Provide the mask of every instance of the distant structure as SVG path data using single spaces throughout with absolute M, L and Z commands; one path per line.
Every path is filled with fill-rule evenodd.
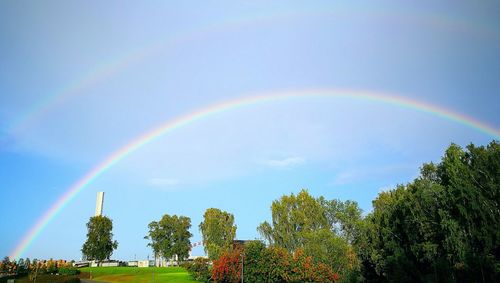
M 98 192 L 97 194 L 96 205 L 95 212 L 95 216 L 101 216 L 102 214 L 104 198 L 104 192 Z

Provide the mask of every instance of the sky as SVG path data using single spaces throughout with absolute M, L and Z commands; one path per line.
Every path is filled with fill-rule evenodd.
M 149 223 L 168 213 L 191 217 L 193 242 L 202 240 L 198 227 L 206 208 L 216 207 L 234 214 L 238 240 L 261 238 L 255 228 L 262 222 L 271 218 L 271 201 L 306 188 L 313 196 L 356 200 L 366 215 L 372 210 L 371 202 L 378 193 L 412 181 L 419 173 L 419 167 L 426 162 L 439 162 L 444 151 L 451 143 L 485 145 L 499 136 L 500 122 L 500 4 L 496 1 L 291 1 L 151 1 L 137 3 L 118 1 L 1 1 L 0 6 L 0 239 L 0 256 L 11 255 L 38 221 L 80 180 L 115 152 L 161 125 L 240 98 L 293 93 L 313 94 L 323 91 L 348 95 L 324 97 L 314 95 L 259 102 L 212 113 L 161 134 L 122 157 L 84 186 L 49 219 L 17 256 L 35 258 L 80 259 L 88 218 L 94 215 L 96 192 L 105 191 L 104 214 L 112 219 L 114 238 L 120 243 L 112 258 L 123 260 L 144 259 L 152 254 L 144 238 Z M 356 91 L 416 101 L 472 118 L 496 131 L 496 135 L 432 113 L 379 100 L 354 98 Z M 203 255 L 203 247 L 193 248 L 194 255 Z

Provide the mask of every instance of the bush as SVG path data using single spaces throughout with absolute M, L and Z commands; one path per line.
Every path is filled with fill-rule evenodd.
M 80 272 L 81 271 L 74 267 L 60 267 L 58 273 L 61 275 L 76 275 L 80 273 Z
M 212 274 L 209 265 L 209 260 L 204 258 L 197 258 L 192 262 L 187 262 L 182 264 L 182 267 L 186 268 L 188 272 L 195 280 L 205 282 L 210 282 L 211 276 Z
M 44 275 L 38 275 L 36 279 L 36 283 L 81 283 L 80 278 L 73 276 L 50 275 L 49 275 L 48 274 Z M 9 279 L 15 279 L 15 282 L 32 282 L 34 281 L 27 276 L 25 275 L 20 276 L 16 276 L 12 275 L 13 276 L 4 277 L 0 278 L 0 283 L 7 283 Z
M 266 248 L 265 244 L 261 241 L 250 241 L 245 243 L 244 252 L 245 250 L 244 265 L 244 281 L 249 283 L 256 282 L 266 282 L 268 278 L 266 270 L 267 270 L 266 262 L 263 260 L 265 257 Z
M 53 274 L 57 273 L 58 269 L 57 266 L 57 262 L 55 262 L 55 261 L 51 259 L 47 261 L 46 266 L 46 273 Z
M 261 259 L 262 262 L 261 265 L 263 268 L 266 280 L 272 282 L 286 282 L 287 274 L 289 273 L 290 265 L 290 256 L 289 252 L 285 249 L 280 247 L 274 246 L 269 246 L 266 250 Z
M 18 277 L 19 276 L 12 275 L 8 275 L 6 276 L 0 277 L 0 283 L 7 283 L 9 279 L 17 279 Z
M 328 265 L 323 263 L 319 263 L 299 249 L 295 253 L 291 254 L 284 248 L 272 246 L 267 248 L 261 241 L 252 241 L 245 244 L 244 250 L 238 249 L 226 252 L 218 259 L 214 261 L 212 272 L 212 279 L 218 282 L 239 282 L 241 278 L 242 263 L 240 259 L 244 259 L 243 265 L 244 269 L 243 271 L 244 281 L 249 283 L 260 282 L 337 282 L 340 276 Z
M 223 253 L 219 258 L 213 261 L 212 274 L 212 279 L 217 282 L 232 283 L 236 283 L 241 281 L 241 274 L 242 266 L 241 262 L 242 258 L 242 249 L 233 249 Z
M 291 270 L 289 269 L 286 275 L 287 282 L 337 282 L 339 279 L 339 275 L 334 272 L 333 271 L 330 266 L 320 263 L 315 264 L 312 257 L 307 255 L 300 249 L 293 254 L 291 262 Z
M 72 276 L 51 275 L 49 275 L 38 276 L 36 282 L 39 283 L 81 283 L 80 278 Z

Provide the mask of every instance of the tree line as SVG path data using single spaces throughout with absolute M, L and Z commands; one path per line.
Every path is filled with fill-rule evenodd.
M 39 276 L 48 275 L 56 275 L 54 274 L 65 276 L 77 275 L 81 272 L 73 266 L 73 262 L 69 262 L 65 260 L 55 260 L 51 259 L 47 260 L 43 260 L 24 258 L 26 259 L 21 258 L 17 260 L 12 260 L 8 257 L 5 257 L 0 263 L 0 274 L 7 276 L 4 278 L 10 278 L 27 277 L 29 282 L 36 282 Z M 64 278 L 71 282 L 73 278 Z
M 485 146 L 468 145 L 465 149 L 453 144 L 445 151 L 440 163 L 423 164 L 420 174 L 415 180 L 379 194 L 373 202 L 373 210 L 364 216 L 356 201 L 313 197 L 305 189 L 296 194 L 285 195 L 271 204 L 271 222 L 264 221 L 256 228 L 263 239 L 241 243 L 234 241 L 237 228 L 231 213 L 215 208 L 208 208 L 199 227 L 209 260 L 200 259 L 186 266 L 197 280 L 238 283 L 243 275 L 245 282 L 446 282 L 500 282 L 500 247 L 499 243 L 500 227 L 500 146 L 496 140 Z M 182 261 L 189 256 L 191 221 L 189 217 L 165 214 L 159 221 L 152 221 L 148 226 L 149 232 L 146 238 L 155 255 L 170 259 L 174 254 Z M 108 236 L 107 248 L 117 248 Z

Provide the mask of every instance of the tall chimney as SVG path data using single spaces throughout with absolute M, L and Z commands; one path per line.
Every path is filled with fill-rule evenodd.
M 104 198 L 104 192 L 98 192 L 97 194 L 96 205 L 95 212 L 95 216 L 101 216 L 102 214 Z

